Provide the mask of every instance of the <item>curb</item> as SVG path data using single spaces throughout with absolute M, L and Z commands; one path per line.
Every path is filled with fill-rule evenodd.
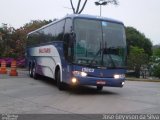
M 132 78 L 126 78 L 126 81 L 134 81 L 147 82 L 160 82 L 160 80 L 156 80 L 152 79 L 154 80 L 150 79 L 144 79 Z

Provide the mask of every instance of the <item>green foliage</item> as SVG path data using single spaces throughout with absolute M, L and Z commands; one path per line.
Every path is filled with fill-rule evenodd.
M 160 57 L 160 48 L 154 48 L 153 51 L 153 56 L 155 56 Z
M 128 55 L 130 51 L 130 47 L 132 46 L 136 46 L 145 50 L 143 51 L 149 56 L 153 55 L 152 54 L 152 43 L 149 39 L 145 37 L 145 35 L 139 32 L 139 31 L 132 27 L 126 27 L 126 37 L 128 48 Z
M 151 61 L 150 65 L 151 63 L 151 69 L 150 67 L 151 71 L 151 74 L 156 77 L 159 77 L 160 79 L 160 48 L 154 48 L 153 51 L 153 56 L 151 57 Z
M 160 64 L 156 66 L 155 66 L 153 70 L 153 76 L 158 77 L 160 78 Z
M 152 43 L 149 39 L 145 37 L 146 36 L 134 28 L 132 27 L 126 27 L 126 36 L 128 52 L 128 68 L 134 70 L 135 70 L 136 74 L 136 77 L 139 77 L 140 71 L 141 66 L 146 65 L 144 66 L 148 65 L 149 61 L 150 56 L 151 58 L 152 52 Z
M 160 78 L 160 57 L 153 57 L 153 62 L 151 67 L 152 73 L 153 76 L 158 77 Z
M 0 44 L 0 57 L 8 57 L 8 54 L 11 48 L 11 45 L 13 45 L 12 37 L 12 33 L 16 30 L 12 27 L 8 27 L 7 24 L 3 24 L 1 28 L 0 29 L 0 39 L 1 37 Z
M 135 70 L 136 74 L 136 77 L 139 77 L 140 73 L 140 69 L 142 65 L 146 65 L 149 61 L 148 59 L 148 55 L 144 52 L 144 49 L 137 47 L 131 46 L 130 48 L 130 52 L 128 56 L 128 68 Z

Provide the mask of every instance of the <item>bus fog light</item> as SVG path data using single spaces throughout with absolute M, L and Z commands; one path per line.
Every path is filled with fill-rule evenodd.
M 76 78 L 72 78 L 72 82 L 73 84 L 77 83 L 77 79 Z
M 125 82 L 122 82 L 122 84 L 123 86 Z

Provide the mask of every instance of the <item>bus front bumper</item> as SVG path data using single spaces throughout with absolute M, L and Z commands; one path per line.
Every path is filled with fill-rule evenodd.
M 123 87 L 125 80 L 125 78 L 121 78 L 117 79 L 113 78 L 105 78 L 91 77 L 72 77 L 71 81 L 69 82 L 73 85 L 86 85 L 99 86 L 103 86 L 118 87 Z

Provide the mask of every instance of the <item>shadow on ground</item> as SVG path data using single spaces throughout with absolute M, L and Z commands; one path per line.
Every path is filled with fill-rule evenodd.
M 105 89 L 104 88 L 106 88 L 108 87 L 104 87 L 103 90 L 102 91 L 98 91 L 96 88 L 96 86 L 73 86 L 65 85 L 65 90 L 62 92 L 67 92 L 71 94 L 84 95 L 117 95 L 119 94 Z M 55 80 L 47 77 L 41 76 L 36 80 L 38 80 L 48 85 L 55 87 L 57 87 L 56 82 Z M 58 88 L 57 89 L 58 91 Z

